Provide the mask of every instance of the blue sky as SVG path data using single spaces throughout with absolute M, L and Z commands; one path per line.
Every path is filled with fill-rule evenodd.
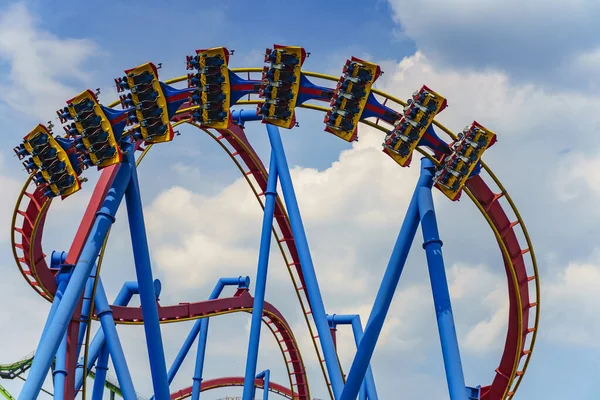
M 159 1 L 99 3 L 62 1 L 59 6 L 40 1 L 0 3 L 0 117 L 6 138 L 0 152 L 0 224 L 8 227 L 13 205 L 25 175 L 10 149 L 36 124 L 55 117 L 54 111 L 85 88 L 102 88 L 101 101 L 107 104 L 117 97 L 110 84 L 123 70 L 147 61 L 162 62 L 161 79 L 185 74 L 184 60 L 194 49 L 224 45 L 237 51 L 229 63 L 233 67 L 262 67 L 262 51 L 273 43 L 303 46 L 311 54 L 304 69 L 338 75 L 345 60 L 353 55 L 379 63 L 385 72 L 376 87 L 404 99 L 424 83 L 447 97 L 450 105 L 439 119 L 456 132 L 474 119 L 498 133 L 499 142 L 484 157 L 512 194 L 530 231 L 538 257 L 542 288 L 542 315 L 538 341 L 529 369 L 515 398 L 595 399 L 600 391 L 600 325 L 597 312 L 600 305 L 600 253 L 597 246 L 600 154 L 598 76 L 600 41 L 595 25 L 600 9 L 595 1 L 530 2 L 479 0 L 388 1 L 367 2 L 222 2 L 205 8 L 192 1 L 179 1 L 177 9 Z M 323 131 L 322 115 L 299 110 L 300 128 L 282 133 L 327 310 L 333 313 L 359 313 L 366 319 L 416 179 L 417 168 L 401 169 L 380 153 L 382 134 L 366 128 L 359 130 L 360 142 L 350 145 Z M 230 161 L 210 138 L 184 127 L 174 142 L 153 150 L 140 173 L 155 276 L 163 280 L 164 303 L 206 299 L 218 277 L 244 275 L 254 278 L 261 219 L 258 205 Z M 466 379 L 468 385 L 489 384 L 501 353 L 506 329 L 506 280 L 497 246 L 483 219 L 469 202 L 450 203 L 436 192 L 435 198 Z M 372 364 L 381 399 L 396 398 L 399 387 L 405 398 L 415 398 L 426 390 L 431 399 L 448 398 L 425 261 L 419 245 L 415 242 Z M 0 307 L 0 350 L 0 363 L 14 361 L 35 348 L 49 306 L 29 289 L 13 264 L 7 230 L 0 237 L 0 301 L 13 307 Z M 206 377 L 242 374 L 249 326 L 248 316 L 230 316 L 212 321 Z M 327 397 L 306 337 L 307 333 L 279 255 L 273 252 L 266 299 L 281 309 L 301 341 L 314 397 Z M 98 174 L 88 170 L 90 181 L 80 194 L 53 205 L 43 242 L 46 249 L 67 249 Z M 135 278 L 123 210 L 113 231 L 103 277 L 110 298 L 116 294 L 123 279 Z M 151 393 L 140 329 L 120 329 L 138 392 Z M 274 381 L 285 382 L 285 372 L 274 342 L 264 329 L 258 368 L 272 368 Z M 190 326 L 164 327 L 168 364 L 173 359 Z M 247 134 L 264 161 L 269 154 L 263 125 L 248 125 Z M 340 332 L 342 360 L 346 370 L 354 350 L 349 332 Z M 189 359 L 171 389 L 189 385 L 194 363 Z M 0 382 L 16 394 L 21 382 Z M 236 394 L 236 390 L 222 390 L 207 399 Z

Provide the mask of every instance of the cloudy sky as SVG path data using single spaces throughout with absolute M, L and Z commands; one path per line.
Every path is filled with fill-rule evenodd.
M 385 73 L 375 86 L 404 100 L 424 83 L 445 96 L 450 104 L 438 119 L 456 132 L 475 119 L 498 134 L 498 142 L 484 157 L 512 195 L 529 229 L 538 257 L 542 295 L 540 331 L 534 355 L 516 398 L 595 399 L 600 391 L 600 296 L 599 212 L 600 180 L 594 172 L 600 166 L 599 97 L 600 38 L 594 25 L 600 15 L 600 3 L 588 0 L 544 2 L 442 0 L 324 3 L 316 1 L 253 1 L 251 7 L 232 1 L 202 9 L 195 1 L 180 1 L 176 10 L 159 1 L 116 2 L 109 7 L 68 0 L 57 6 L 34 0 L 22 3 L 0 2 L 0 118 L 6 137 L 0 152 L 0 223 L 7 228 L 0 235 L 0 363 L 13 362 L 36 348 L 49 305 L 28 287 L 12 261 L 8 228 L 13 206 L 26 175 L 11 150 L 35 124 L 52 119 L 65 100 L 87 88 L 101 88 L 101 101 L 106 104 L 117 98 L 110 84 L 122 71 L 148 61 L 162 62 L 161 79 L 185 74 L 185 57 L 196 49 L 223 45 L 236 50 L 231 67 L 262 67 L 262 51 L 274 43 L 304 46 L 311 54 L 304 69 L 338 75 L 346 58 L 354 55 L 380 64 Z M 359 142 L 350 145 L 323 131 L 322 115 L 299 110 L 300 128 L 282 133 L 327 312 L 360 314 L 366 321 L 419 171 L 415 166 L 403 170 L 381 152 L 382 132 L 361 128 Z M 255 275 L 261 220 L 260 208 L 235 166 L 211 138 L 187 127 L 172 144 L 156 146 L 139 171 L 155 276 L 163 281 L 163 304 L 206 299 L 219 277 Z M 467 385 L 490 384 L 502 352 L 507 322 L 507 283 L 500 253 L 488 226 L 470 201 L 450 202 L 438 193 L 434 193 Z M 372 362 L 380 398 L 416 398 L 426 391 L 430 399 L 448 398 L 429 280 L 418 234 Z M 243 374 L 250 316 L 232 315 L 212 320 L 205 378 Z M 327 394 L 282 257 L 273 251 L 266 298 L 285 314 L 303 348 L 313 397 L 326 398 Z M 68 248 L 98 174 L 87 170 L 90 181 L 83 191 L 65 201 L 53 204 L 44 239 L 45 251 Z M 125 215 L 122 209 L 111 238 L 102 280 L 111 299 L 124 281 L 135 278 Z M 141 328 L 119 327 L 137 391 L 149 396 L 148 363 Z M 271 369 L 273 381 L 286 384 L 286 372 L 274 340 L 264 328 L 258 369 Z M 168 365 L 172 361 L 191 325 L 170 325 L 163 328 Z M 248 124 L 248 137 L 264 160 L 269 156 L 264 126 Z M 338 330 L 343 365 L 347 372 L 354 348 L 350 330 Z M 191 384 L 194 357 L 189 357 L 172 387 L 175 391 Z M 209 399 L 242 393 L 228 388 L 203 397 Z M 16 395 L 22 383 L 2 381 Z

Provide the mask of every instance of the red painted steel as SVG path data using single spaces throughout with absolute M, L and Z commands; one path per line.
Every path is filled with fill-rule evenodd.
M 93 225 L 97 211 L 99 210 L 114 179 L 118 170 L 118 164 L 115 164 L 103 169 L 98 182 L 93 192 L 83 217 L 67 256 L 66 264 L 76 265 L 86 240 Z
M 467 181 L 467 187 L 486 210 L 493 224 L 501 235 L 504 243 L 510 255 L 518 283 L 519 293 L 515 293 L 515 284 L 509 262 L 503 257 L 508 282 L 509 308 L 509 319 L 504 351 L 499 366 L 496 371 L 496 375 L 491 385 L 481 388 L 481 400 L 502 399 L 509 383 L 510 376 L 517 357 L 521 359 L 524 355 L 525 340 L 528 333 L 529 312 L 530 308 L 528 278 L 523 256 L 524 252 L 521 248 L 515 231 L 499 200 L 502 196 L 494 194 L 480 176 L 475 176 Z M 523 331 L 518 333 L 518 316 L 521 312 Z M 521 296 L 522 309 L 518 310 L 517 296 Z M 521 345 L 518 349 L 519 335 L 521 335 Z
M 529 312 L 529 293 L 528 280 L 523 255 L 526 251 L 521 249 L 515 231 L 499 201 L 499 196 L 495 195 L 479 175 L 467 181 L 467 186 L 487 211 L 493 224 L 502 235 L 502 240 L 509 252 L 516 272 L 520 293 L 514 293 L 514 284 L 508 261 L 504 260 L 505 268 L 507 272 L 509 297 L 510 302 L 509 319 L 505 348 L 495 377 L 491 385 L 482 388 L 482 399 L 489 400 L 501 399 L 507 389 L 509 378 L 516 359 L 523 356 L 526 336 L 530 333 L 528 328 Z M 22 237 L 22 249 L 25 254 L 23 261 L 39 278 L 37 283 L 53 295 L 56 289 L 53 271 L 49 269 L 45 261 L 41 245 L 44 216 L 42 218 L 34 243 L 34 264 L 29 259 L 29 245 L 28 240 L 35 220 L 40 212 L 40 206 L 45 200 L 39 188 L 31 195 L 26 195 L 23 200 L 28 202 L 22 226 L 15 229 Z M 233 125 L 230 131 L 219 131 L 250 169 L 251 173 L 263 191 L 266 190 L 267 177 L 263 173 L 262 163 L 248 141 L 244 132 L 239 126 Z M 203 302 L 160 307 L 159 314 L 162 321 L 171 321 L 211 312 L 218 303 L 208 304 Z M 281 229 L 285 244 L 288 249 L 301 282 L 304 286 L 303 276 L 289 221 L 283 210 L 282 204 L 278 202 L 275 209 L 275 217 Z M 130 321 L 141 320 L 141 309 L 132 307 L 114 307 L 114 316 L 117 321 Z M 240 301 L 248 301 L 250 294 L 247 299 L 243 295 L 237 296 L 237 303 L 230 299 L 211 300 L 215 302 L 221 300 L 232 301 L 229 307 L 248 308 L 252 305 L 241 305 Z M 307 381 L 304 372 L 294 370 L 301 382 L 299 389 Z M 523 324 L 523 332 L 518 333 L 518 315 L 520 311 Z M 90 221 L 85 220 L 80 227 L 79 233 L 83 237 L 84 225 L 90 225 Z M 517 296 L 521 297 L 523 309 L 518 311 Z M 95 190 L 101 191 L 107 181 L 102 185 Z M 521 348 L 517 349 L 519 340 L 521 334 Z M 228 307 L 218 309 L 223 311 Z
M 224 377 L 215 379 L 203 380 L 201 384 L 201 392 L 226 387 L 230 387 L 243 386 L 244 382 L 244 377 Z M 289 399 L 298 399 L 292 397 L 292 393 L 288 388 L 273 382 L 269 382 L 269 391 L 280 395 Z M 190 397 L 192 393 L 192 387 L 188 387 L 171 394 L 171 400 L 181 400 Z M 255 386 L 262 389 L 265 381 L 257 379 L 255 381 Z

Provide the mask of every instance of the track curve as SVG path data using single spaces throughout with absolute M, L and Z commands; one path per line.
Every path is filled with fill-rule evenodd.
M 507 276 L 510 307 L 505 348 L 493 383 L 482 388 L 482 399 L 511 398 L 518 387 L 528 364 L 534 346 L 539 318 L 539 281 L 535 257 L 526 229 L 517 209 L 500 182 L 486 165 L 482 163 L 485 171 L 500 191 L 495 194 L 480 174 L 467 181 L 465 191 L 489 223 L 499 244 Z M 42 232 L 50 201 L 38 190 L 30 190 L 31 177 L 26 183 L 18 199 L 13 218 L 11 235 L 15 260 L 28 284 L 45 299 L 51 300 L 56 290 L 54 278 L 55 271 L 48 267 L 41 245 Z M 187 120 L 189 108 L 180 111 L 172 121 L 179 123 L 187 122 L 204 130 L 220 143 L 245 175 L 262 206 L 261 196 L 266 188 L 266 170 L 240 127 L 236 125 L 227 130 L 220 130 L 218 137 L 207 130 Z M 302 273 L 288 218 L 284 210 L 282 201 L 278 196 L 275 214 L 278 231 L 278 242 L 298 295 L 318 355 L 321 361 L 319 348 L 314 339 L 312 321 L 308 316 L 311 312 L 304 288 Z M 159 307 L 161 312 L 169 312 L 167 319 L 161 316 L 162 322 L 172 322 L 183 319 L 174 314 L 187 315 L 180 306 Z M 118 323 L 137 323 L 131 317 L 137 313 L 115 309 L 115 317 Z M 385 93 L 373 90 L 375 94 L 401 107 L 406 103 Z M 516 226 L 520 226 L 527 242 L 527 248 L 521 249 L 517 234 Z M 504 196 L 517 220 L 511 220 L 500 201 Z M 307 76 L 334 81 L 339 78 L 304 71 Z M 384 132 L 390 130 L 378 122 L 360 121 Z M 531 257 L 533 273 L 529 275 L 524 256 L 529 253 Z M 231 71 L 252 73 L 262 71 L 262 69 L 246 68 Z M 305 103 L 304 108 L 323 111 L 327 108 Z M 531 299 L 529 284 L 535 282 L 535 298 Z M 434 123 L 451 137 L 455 137 L 449 130 L 438 123 Z M 111 169 L 103 170 L 101 180 L 109 178 Z M 248 177 L 253 176 L 257 186 L 262 192 L 257 191 Z M 530 327 L 530 313 L 535 313 L 534 326 Z M 182 81 L 183 77 L 166 82 L 170 83 Z M 245 101 L 237 104 L 252 104 L 257 101 Z M 321 366 L 327 383 L 330 388 L 322 362 Z M 422 153 L 431 158 L 430 153 Z M 19 236 L 22 242 L 17 242 Z
M 200 391 L 202 392 L 225 387 L 243 387 L 244 383 L 244 377 L 224 377 L 215 379 L 203 380 L 202 382 Z M 283 386 L 273 382 L 269 382 L 269 392 L 274 393 L 289 399 L 294 399 L 293 394 L 290 390 Z M 171 394 L 171 400 L 180 400 L 191 397 L 192 393 L 192 387 L 187 387 Z M 264 388 L 264 381 L 260 379 L 255 379 L 255 386 L 258 388 Z

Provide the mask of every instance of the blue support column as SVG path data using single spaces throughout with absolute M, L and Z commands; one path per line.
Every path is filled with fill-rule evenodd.
M 370 366 L 367 369 L 366 375 L 363 383 L 361 387 L 361 391 L 364 391 L 364 396 L 370 400 L 378 400 L 378 398 L 372 370 Z M 352 321 L 351 325 L 355 339 L 356 346 L 358 348 L 363 336 L 363 330 L 360 318 L 361 317 L 357 315 Z
M 199 334 L 200 334 L 197 351 L 195 369 L 193 377 L 192 396 L 192 400 L 199 400 L 203 371 L 209 324 L 209 318 L 204 318 L 197 321 L 194 326 L 194 330 L 199 329 Z M 217 299 L 220 295 L 224 287 L 225 286 L 232 286 L 237 284 L 239 289 L 247 289 L 250 284 L 250 280 L 249 276 L 243 277 L 237 278 L 221 278 L 214 289 L 208 300 Z
M 457 337 L 453 317 L 450 298 L 442 253 L 442 243 L 439 236 L 431 190 L 433 182 L 433 165 L 431 161 L 424 158 L 421 165 L 421 175 L 427 178 L 427 184 L 420 187 L 418 194 L 418 206 L 421 220 L 424 242 L 423 247 L 426 252 L 427 261 L 431 283 L 442 350 L 450 397 L 451 400 L 467 400 L 465 384 Z
M 251 400 L 254 398 L 255 388 L 254 381 L 255 381 L 261 329 L 267 278 L 271 239 L 276 198 L 277 192 L 277 179 L 278 175 L 276 162 L 274 153 L 272 154 L 268 174 L 267 188 L 265 192 L 265 203 L 259 253 L 257 275 L 256 280 L 248 348 L 244 382 L 243 396 L 242 400 Z
M 101 280 L 98 280 L 95 299 L 95 304 L 102 329 L 104 333 L 106 342 L 106 347 L 108 348 L 121 390 L 125 399 L 136 399 L 137 397 L 125 358 L 123 350 L 117 333 L 112 311 L 109 305 L 103 285 Z
M 108 367 L 109 352 L 106 345 L 101 348 L 100 353 L 96 367 L 96 371 L 93 388 L 92 395 L 92 400 L 102 400 Z
M 338 399 L 342 391 L 344 384 L 333 340 L 331 336 L 323 302 L 313 264 L 297 201 L 283 146 L 278 128 L 270 124 L 266 124 L 272 150 L 276 160 L 277 169 L 294 238 L 300 261 L 305 283 L 307 294 L 323 352 L 329 377 L 335 398 Z M 356 398 L 358 388 L 352 400 Z
M 67 336 L 66 332 L 57 352 L 55 362 L 55 366 L 53 374 L 54 382 L 54 400 L 63 400 L 65 395 L 65 381 L 67 373 L 66 368 L 66 360 L 67 356 L 66 352 L 67 348 Z
M 133 250 L 143 316 L 152 379 L 155 396 L 160 399 L 169 399 L 170 395 L 165 357 L 159 321 L 159 317 L 148 246 L 142 207 L 141 196 L 133 152 L 131 147 L 125 156 L 125 161 L 129 163 L 131 170 L 131 178 L 125 195 Z
M 263 400 L 268 400 L 269 395 L 270 381 L 270 370 L 266 370 L 261 372 L 257 375 L 256 374 L 256 379 L 262 379 L 263 381 Z
M 41 337 L 44 337 L 48 329 L 52 324 L 53 319 L 57 309 L 63 296 L 64 291 L 66 288 L 70 277 L 70 273 L 64 273 L 62 272 L 57 275 L 56 279 L 57 285 L 57 290 L 50 309 L 47 320 L 43 329 Z M 62 263 L 66 260 L 66 253 L 53 251 L 51 255 L 51 267 L 61 268 Z
M 346 383 L 340 400 L 355 400 L 366 373 L 379 336 L 402 272 L 419 223 L 419 217 L 417 199 L 418 189 L 429 181 L 428 177 L 421 176 L 411 200 L 404 220 L 376 298 L 361 341 L 347 377 Z
M 86 329 L 89 323 L 89 314 L 92 313 L 91 307 L 92 301 L 92 295 L 94 283 L 94 277 L 97 272 L 97 265 L 94 267 L 85 287 L 82 305 L 81 314 L 81 319 L 79 328 L 76 355 L 76 359 L 78 359 L 85 339 L 85 335 Z
M 132 171 L 128 165 L 121 164 L 110 189 L 107 194 L 101 209 L 97 213 L 90 234 L 87 239 L 78 262 L 65 289 L 62 299 L 54 314 L 50 325 L 41 339 L 26 382 L 18 400 L 28 400 L 37 398 L 61 341 L 67 329 L 68 324 L 81 297 L 84 287 L 94 265 L 107 233 L 110 227 L 115 220 L 114 216 L 121 201 Z
M 363 337 L 363 331 L 361 321 L 359 315 L 342 315 L 334 314 L 327 316 L 328 320 L 333 327 L 335 327 L 340 324 L 351 325 L 357 350 Z M 368 398 L 371 400 L 379 400 L 375 386 L 374 379 L 370 364 L 367 369 L 365 378 L 361 385 L 359 395 L 359 399 L 362 400 Z
M 101 327 L 96 333 L 89 347 L 88 354 L 88 359 L 87 370 L 89 371 L 93 366 L 98 358 L 100 353 L 106 342 L 104 332 Z M 123 286 L 116 298 L 113 304 L 119 306 L 126 306 L 130 301 L 133 295 L 138 293 L 138 284 L 134 281 L 127 281 Z M 83 369 L 81 368 L 76 371 L 75 390 L 77 392 L 81 389 L 83 382 Z M 160 285 L 156 285 L 158 290 L 159 286 Z
M 170 385 L 186 357 L 200 331 L 201 339 L 198 346 L 198 355 L 202 349 L 201 357 L 197 357 L 194 378 L 194 384 L 198 381 L 197 393 L 199 395 L 202 372 L 204 360 L 204 353 L 206 346 L 206 340 L 209 318 L 203 318 L 196 321 L 169 370 L 168 375 L 168 381 Z M 237 285 L 239 289 L 246 289 L 249 287 L 250 279 L 248 276 L 244 277 L 241 276 L 236 278 L 220 278 L 208 299 L 209 300 L 217 299 L 220 295 L 225 286 L 233 286 Z M 194 385 L 193 387 L 192 398 L 194 395 Z M 151 400 L 156 397 L 152 396 Z

